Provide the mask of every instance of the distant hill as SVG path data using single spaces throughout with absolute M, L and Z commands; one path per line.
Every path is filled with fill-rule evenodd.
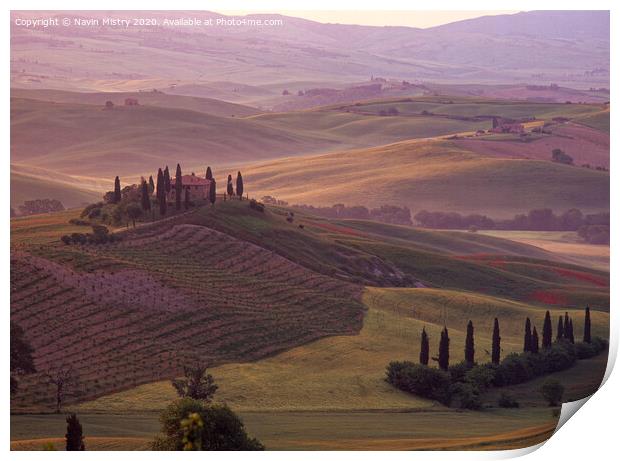
M 296 82 L 358 82 L 371 76 L 441 82 L 498 83 L 555 83 L 582 87 L 609 86 L 609 12 L 548 11 L 486 17 L 427 29 L 328 24 L 275 14 L 248 15 L 246 19 L 255 20 L 275 19 L 283 22 L 277 27 L 207 27 L 183 28 L 181 33 L 173 27 L 157 28 L 63 28 L 61 35 L 49 30 L 35 30 L 11 26 L 12 87 L 70 89 L 82 91 L 134 91 L 139 89 L 168 88 L 172 85 L 186 88 L 183 94 L 202 95 L 202 85 L 225 81 L 256 87 L 277 83 L 282 85 L 280 91 Z M 174 18 L 223 18 L 214 12 L 174 11 Z M 109 13 L 76 11 L 67 16 L 103 18 Z M 149 14 L 159 20 L 171 17 L 171 12 L 156 11 Z M 35 12 L 13 11 L 12 18 L 34 16 Z M 131 12 L 114 12 L 115 17 L 131 17 Z M 240 101 L 232 91 L 230 100 Z
M 88 189 L 74 181 L 68 180 L 62 175 L 54 174 L 50 174 L 46 177 L 36 173 L 29 172 L 27 168 L 18 168 L 18 169 L 11 167 L 11 183 L 10 206 L 16 209 L 26 200 L 43 199 L 57 199 L 67 208 L 82 206 L 86 203 L 91 203 L 95 201 L 101 200 L 102 193 L 96 190 Z
M 254 166 L 245 170 L 245 177 L 249 187 L 256 196 L 271 195 L 290 203 L 324 205 L 337 204 L 375 206 L 386 204 L 407 206 L 414 212 L 424 209 L 435 211 L 453 211 L 461 213 L 482 213 L 498 218 L 511 216 L 536 208 L 550 208 L 561 211 L 574 207 L 589 211 L 607 210 L 609 206 L 609 173 L 537 160 L 485 157 L 454 142 L 443 140 L 413 140 L 377 147 L 310 157 L 285 159 Z
M 11 89 L 11 97 L 18 98 L 33 99 L 61 103 L 97 105 L 103 108 L 108 100 L 118 107 L 124 105 L 126 99 L 136 99 L 140 105 L 192 110 L 197 112 L 224 117 L 242 117 L 262 113 L 257 108 L 227 102 L 216 99 L 176 95 L 172 95 L 157 91 L 127 92 L 92 92 L 88 93 L 54 90 L 41 90 Z

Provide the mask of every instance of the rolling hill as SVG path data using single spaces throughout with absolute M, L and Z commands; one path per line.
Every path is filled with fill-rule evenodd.
M 383 146 L 310 157 L 285 159 L 257 165 L 244 169 L 247 180 L 256 196 L 271 195 L 291 203 L 331 206 L 338 203 L 371 207 L 386 204 L 408 206 L 413 213 L 425 209 L 433 211 L 455 211 L 461 213 L 481 213 L 498 218 L 511 217 L 535 208 L 551 208 L 557 210 L 566 210 L 574 207 L 589 211 L 607 210 L 609 206 L 609 173 L 553 163 L 547 161 L 486 157 L 449 140 L 411 140 Z
M 609 86 L 609 13 L 604 11 L 590 12 L 542 11 L 487 17 L 426 29 L 403 27 L 379 27 L 339 24 L 327 24 L 281 15 L 247 15 L 246 20 L 276 19 L 282 22 L 276 27 L 201 27 L 180 29 L 173 27 L 114 28 L 105 26 L 87 31 L 78 27 L 63 28 L 63 32 L 12 27 L 12 87 L 69 89 L 83 91 L 121 91 L 160 88 L 228 81 L 251 86 L 282 84 L 280 92 L 290 83 L 305 81 L 357 82 L 372 75 L 395 78 L 442 82 L 498 83 L 515 82 L 568 83 L 578 87 Z M 190 11 L 155 11 L 150 13 L 154 19 L 161 21 L 168 18 L 228 19 L 219 13 Z M 109 13 L 74 11 L 69 17 L 106 17 Z M 11 19 L 33 17 L 34 12 L 14 11 Z M 114 17 L 131 18 L 131 13 L 116 11 Z
M 20 167 L 11 165 L 11 185 L 10 206 L 16 209 L 26 200 L 43 199 L 47 198 L 59 200 L 67 209 L 80 206 L 100 200 L 103 192 L 94 188 L 90 189 L 84 188 L 88 181 L 78 181 L 71 177 L 60 174 L 27 167 Z

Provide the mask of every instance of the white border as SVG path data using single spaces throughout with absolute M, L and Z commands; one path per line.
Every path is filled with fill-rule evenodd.
M 90 1 L 58 0 L 51 2 L 26 0 L 10 1 L 5 3 L 5 12 L 2 27 L 4 43 L 2 57 L 6 67 L 2 75 L 2 87 L 4 98 L 2 109 L 2 130 L 3 154 L 9 159 L 10 143 L 9 116 L 10 84 L 9 65 L 10 46 L 9 35 L 9 10 L 53 10 L 122 9 L 145 10 L 170 9 L 223 11 L 230 10 L 264 11 L 291 10 L 535 10 L 601 9 L 611 10 L 611 57 L 618 48 L 619 12 L 618 2 L 593 0 L 587 2 L 534 0 L 506 1 L 471 0 L 467 2 L 455 0 L 436 0 L 432 2 L 417 2 L 402 0 L 383 0 L 379 3 L 361 0 L 281 0 L 215 0 L 209 1 L 185 0 L 163 3 L 129 0 Z M 571 418 L 550 440 L 537 450 L 529 449 L 503 452 L 324 452 L 319 455 L 328 460 L 337 459 L 376 460 L 380 457 L 394 459 L 437 459 L 441 460 L 466 459 L 501 459 L 530 453 L 528 460 L 572 459 L 586 460 L 608 459 L 617 456 L 618 418 L 620 382 L 619 373 L 611 374 L 600 390 L 580 409 L 577 417 Z M 9 350 L 9 289 L 9 244 L 10 228 L 7 220 L 1 228 L 3 244 L 2 249 L 3 305 L 5 309 L 4 351 Z M 219 459 L 262 458 L 289 460 L 292 454 L 284 452 L 267 452 L 263 453 L 212 453 L 208 454 L 190 453 L 181 455 L 202 459 L 206 456 Z M 0 390 L 5 397 L 2 406 L 2 430 L 4 435 L 5 449 L 9 450 L 9 381 L 6 375 Z M 611 372 L 617 354 L 619 325 L 615 311 L 611 315 L 610 353 L 607 374 Z M 28 459 L 43 456 L 59 459 L 70 455 L 58 453 L 10 452 L 11 459 Z M 619 164 L 611 154 L 611 187 L 612 209 L 619 192 L 618 182 L 613 180 Z M 6 162 L 2 173 L 2 197 L 10 196 L 10 169 Z M 611 113 L 611 152 L 616 152 L 618 144 L 615 134 L 618 130 L 617 118 Z M 160 459 L 172 455 L 164 453 L 138 452 L 130 456 L 135 459 Z M 615 269 L 618 259 L 616 252 L 611 253 L 612 287 L 618 280 Z M 91 459 L 109 459 L 110 453 L 87 452 L 81 455 Z M 293 455 L 297 459 L 316 459 L 318 452 L 300 452 Z M 1 357 L 3 369 L 8 376 L 8 354 L 4 352 Z M 611 104 L 615 109 L 616 80 L 612 80 Z M 611 62 L 612 79 L 618 75 L 617 58 Z M 0 214 L 8 215 L 8 199 L 1 202 Z M 612 229 L 616 230 L 618 223 L 617 214 L 612 212 Z M 618 234 L 612 233 L 612 249 L 618 245 Z M 611 306 L 616 299 L 615 290 L 611 294 Z

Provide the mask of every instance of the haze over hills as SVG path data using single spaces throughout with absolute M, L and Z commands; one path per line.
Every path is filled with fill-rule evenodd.
M 117 91 L 159 88 L 168 88 L 172 85 L 197 85 L 223 81 L 259 87 L 275 83 L 313 82 L 358 82 L 367 80 L 371 75 L 389 78 L 443 82 L 515 83 L 522 82 L 587 87 L 609 86 L 609 13 L 548 11 L 484 17 L 428 29 L 327 24 L 277 15 L 249 15 L 246 19 L 279 19 L 284 25 L 268 27 L 166 27 L 114 28 L 101 25 L 97 27 L 61 27 L 45 29 L 28 29 L 11 24 L 12 47 L 11 80 L 14 87 Z M 161 11 L 150 14 L 156 20 L 187 18 L 223 18 L 217 12 L 169 12 Z M 75 12 L 68 17 L 103 18 L 107 12 Z M 12 19 L 35 17 L 37 13 L 13 11 Z M 113 17 L 132 18 L 132 12 L 116 12 Z

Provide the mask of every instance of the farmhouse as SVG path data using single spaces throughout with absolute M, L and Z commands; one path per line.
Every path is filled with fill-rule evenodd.
M 181 198 L 183 201 L 185 198 L 186 189 L 189 191 L 190 200 L 208 200 L 209 195 L 211 180 L 198 177 L 192 171 L 192 175 L 183 175 L 181 180 L 183 190 Z M 167 195 L 167 201 L 176 201 L 176 179 L 171 177 L 171 188 Z

